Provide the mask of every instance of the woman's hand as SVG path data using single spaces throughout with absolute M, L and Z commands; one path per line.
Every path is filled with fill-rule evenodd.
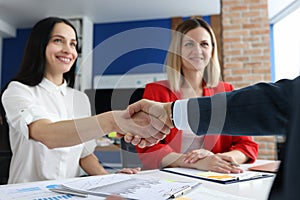
M 187 163 L 195 163 L 199 160 L 204 158 L 208 156 L 214 155 L 214 153 L 212 153 L 212 152 L 205 149 L 198 149 L 196 150 L 191 150 L 193 151 L 186 153 L 188 154 L 185 154 L 184 162 Z
M 120 196 L 114 195 L 110 195 L 106 197 L 105 200 L 126 200 L 126 199 Z
M 139 168 L 124 168 L 118 171 L 117 173 L 132 174 L 137 174 L 140 170 L 141 172 L 141 168 L 137 167 Z
M 236 163 L 233 157 L 225 155 L 219 154 L 215 154 L 206 157 L 200 160 L 193 164 L 192 165 L 196 168 L 201 170 L 205 170 L 217 172 L 222 173 L 240 173 L 244 171 L 239 167 L 234 164 Z

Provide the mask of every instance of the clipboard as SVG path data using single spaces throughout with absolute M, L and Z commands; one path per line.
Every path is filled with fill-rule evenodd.
M 227 174 L 208 171 L 203 171 L 194 169 L 186 168 L 163 168 L 165 169 L 161 169 L 161 171 L 169 173 L 172 173 L 189 177 L 194 178 L 200 179 L 217 183 L 224 184 L 238 183 L 239 182 L 247 181 L 264 178 L 272 177 L 275 175 L 271 174 L 266 174 L 258 172 L 245 171 L 244 173 L 238 174 Z

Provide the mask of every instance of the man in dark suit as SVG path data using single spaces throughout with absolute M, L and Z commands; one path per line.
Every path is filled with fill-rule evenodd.
M 174 126 L 179 129 L 191 129 L 198 135 L 213 133 L 236 135 L 286 135 L 286 146 L 282 162 L 270 192 L 269 199 L 278 199 L 282 200 L 295 199 L 299 199 L 300 181 L 300 97 L 300 76 L 292 80 L 282 80 L 275 83 L 260 83 L 242 89 L 227 93 L 223 93 L 210 97 L 197 98 L 186 100 L 179 100 L 174 103 L 161 103 L 145 100 L 140 101 L 127 107 L 132 113 L 142 111 L 146 112 L 162 120 L 170 127 Z M 132 137 L 129 135 L 124 137 L 128 142 L 132 142 Z

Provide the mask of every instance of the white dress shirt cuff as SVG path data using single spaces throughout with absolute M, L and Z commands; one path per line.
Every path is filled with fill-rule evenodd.
M 188 122 L 188 116 L 187 107 L 188 99 L 183 99 L 185 100 L 179 100 L 175 101 L 173 109 L 173 119 L 175 127 L 180 130 L 191 130 L 191 129 Z

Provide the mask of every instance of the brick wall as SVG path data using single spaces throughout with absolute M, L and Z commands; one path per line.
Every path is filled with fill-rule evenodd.
M 223 77 L 224 81 L 228 81 L 234 85 L 236 89 L 261 81 L 271 81 L 270 62 L 270 47 L 268 11 L 268 0 L 221 0 L 221 5 L 222 47 Z M 276 158 L 276 152 L 275 137 L 271 136 L 265 137 L 259 136 L 254 138 L 259 145 L 259 159 L 272 159 Z

